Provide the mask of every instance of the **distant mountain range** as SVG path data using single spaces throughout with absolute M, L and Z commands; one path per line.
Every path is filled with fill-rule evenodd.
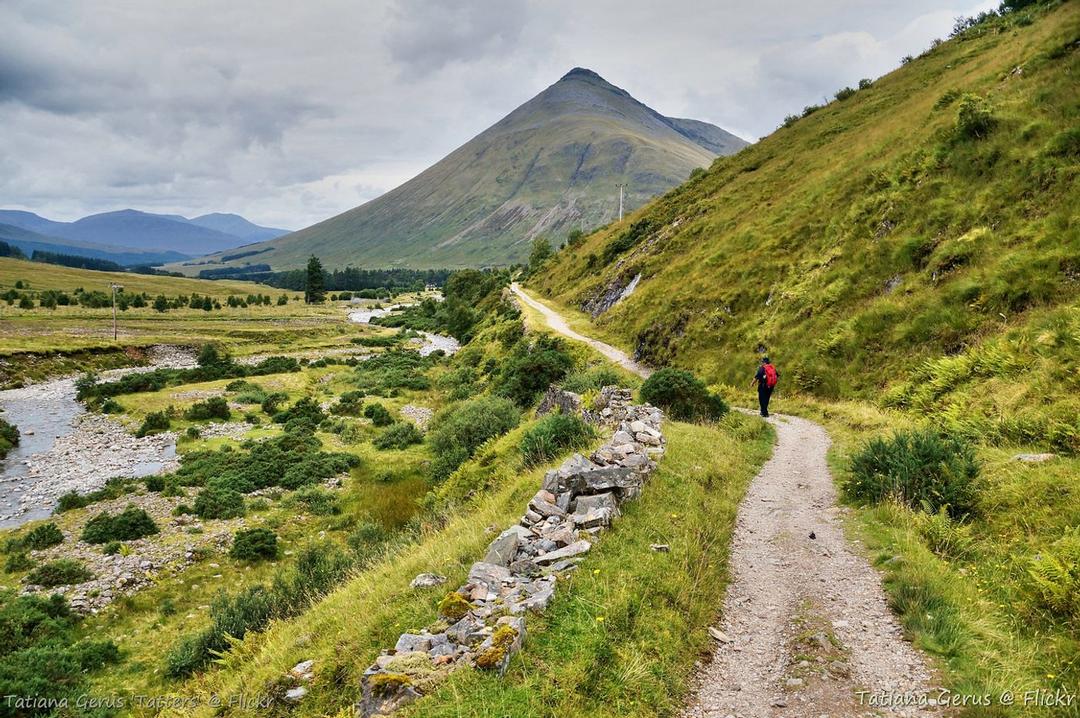
M 589 70 L 576 67 L 547 89 L 413 179 L 366 204 L 292 234 L 245 248 L 260 255 L 225 259 L 220 253 L 197 262 L 169 267 L 191 273 L 208 264 L 241 268 L 248 262 L 269 263 L 275 270 L 301 267 L 311 253 L 320 256 L 326 266 L 408 267 L 421 268 L 476 266 L 507 264 L 527 258 L 531 240 L 542 235 L 559 244 L 573 228 L 591 229 L 618 218 L 618 185 L 626 184 L 625 207 L 628 212 L 686 180 L 692 169 L 709 166 L 718 155 L 734 154 L 749 143 L 707 122 L 665 117 Z
M 275 238 L 287 234 L 288 230 L 257 226 L 239 215 L 215 213 L 188 219 L 178 215 L 154 214 L 128 209 L 88 216 L 73 222 L 60 222 L 48 219 L 31 212 L 16 210 L 0 210 L 0 239 L 18 247 L 29 255 L 36 249 L 106 259 L 127 265 L 144 263 L 155 264 L 180 261 L 203 254 L 233 249 L 243 245 Z

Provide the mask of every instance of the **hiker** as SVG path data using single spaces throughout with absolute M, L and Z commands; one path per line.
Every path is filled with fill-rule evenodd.
M 760 408 L 760 415 L 763 417 L 769 417 L 768 407 L 771 396 L 780 376 L 776 369 L 771 363 L 769 357 L 764 356 L 751 384 L 757 384 L 758 395 Z

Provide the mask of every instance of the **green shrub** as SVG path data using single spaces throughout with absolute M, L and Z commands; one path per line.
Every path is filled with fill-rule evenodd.
M 353 562 L 336 544 L 326 542 L 309 545 L 300 551 L 293 566 L 280 570 L 270 584 L 250 586 L 232 597 L 221 592 L 210 606 L 210 626 L 198 633 L 182 637 L 168 653 L 165 661 L 167 675 L 174 677 L 189 676 L 208 664 L 213 656 L 230 648 L 230 638 L 241 639 L 250 631 L 263 631 L 272 619 L 286 619 L 298 614 L 347 576 Z
M 10 554 L 6 559 L 4 569 L 8 573 L 12 573 L 29 570 L 35 565 L 26 552 L 18 551 Z
M 232 416 L 226 399 L 222 397 L 212 397 L 204 401 L 197 401 L 184 412 L 184 418 L 193 421 L 199 421 L 213 419 L 220 419 L 227 420 Z
M 40 550 L 62 543 L 65 540 L 63 534 L 55 523 L 50 522 L 37 526 L 29 532 L 21 539 L 22 545 L 29 549 Z
M 269 416 L 273 416 L 277 414 L 279 409 L 280 404 L 288 399 L 288 394 L 283 392 L 275 392 L 267 395 L 262 401 L 260 405 L 261 410 Z
M 290 503 L 300 503 L 311 513 L 317 515 L 334 515 L 341 511 L 335 494 L 318 486 L 309 485 L 296 490 L 290 498 Z
M 147 490 L 150 492 L 158 493 L 163 491 L 165 487 L 165 479 L 161 476 L 147 476 L 143 480 Z
M 169 417 L 165 412 L 151 412 L 145 417 L 144 421 L 136 433 L 139 438 L 149 435 L 166 431 L 170 428 L 171 424 Z
M 404 449 L 411 445 L 418 444 L 423 441 L 423 435 L 417 427 L 411 422 L 396 422 L 388 427 L 372 442 L 377 449 Z
M 348 391 L 340 396 L 337 402 L 331 407 L 330 412 L 335 415 L 342 416 L 360 416 L 364 406 L 363 398 L 365 393 L 361 391 Z
M 122 549 L 122 543 L 119 541 L 109 541 L 102 549 L 102 553 L 105 555 L 115 555 L 120 553 Z
M 722 398 L 709 392 L 705 384 L 691 373 L 683 370 L 671 368 L 663 368 L 653 373 L 642 385 L 640 393 L 643 400 L 666 411 L 672 418 L 689 421 L 700 420 L 715 420 L 727 413 L 729 408 Z
M 1074 527 L 1038 555 L 1029 561 L 1028 570 L 1031 591 L 1034 595 L 1038 605 L 1058 616 L 1066 616 L 1075 621 L 1080 621 L 1080 528 Z
M 61 703 L 76 706 L 78 696 L 87 694 L 89 674 L 107 664 L 117 662 L 120 657 L 118 649 L 109 641 L 78 640 L 77 625 L 80 619 L 72 612 L 63 596 L 40 597 L 35 595 L 16 596 L 10 591 L 2 591 L 0 596 L 0 681 L 4 694 L 10 696 L 46 696 L 51 700 L 47 706 L 16 708 L 10 704 L 0 715 L 24 718 L 62 715 L 54 706 Z M 82 715 L 99 715 L 79 710 Z
M 19 430 L 13 425 L 1 418 L 0 419 L 0 459 L 4 458 L 12 449 L 19 444 Z
M 26 577 L 26 583 L 48 587 L 77 584 L 91 580 L 95 576 L 82 562 L 72 559 L 63 558 L 41 565 L 29 573 Z
M 118 402 L 111 398 L 107 398 L 100 404 L 100 412 L 107 414 L 118 414 L 123 412 L 123 407 Z
M 625 383 L 620 374 L 613 369 L 606 367 L 599 367 L 586 371 L 569 373 L 560 383 L 560 387 L 565 390 L 580 394 L 612 385 L 621 386 Z
M 377 403 L 364 405 L 363 412 L 364 416 L 372 420 L 372 422 L 376 427 L 388 426 L 394 422 L 393 418 L 389 411 L 382 405 Z
M 552 414 L 542 418 L 536 424 L 525 431 L 521 444 L 521 451 L 527 466 L 531 466 L 551 460 L 567 450 L 585 447 L 594 438 L 595 434 L 592 427 L 576 416 L 565 414 Z
M 520 414 L 514 403 L 505 398 L 488 396 L 474 399 L 441 411 L 433 420 L 428 435 L 428 440 L 435 458 L 432 468 L 434 478 L 438 480 L 446 478 L 459 466 L 471 457 L 478 447 L 488 440 L 506 433 L 518 425 Z
M 193 511 L 197 516 L 206 519 L 228 519 L 243 516 L 245 512 L 243 495 L 235 490 L 213 486 L 208 486 L 199 492 L 195 499 Z
M 889 499 L 896 499 L 913 508 L 936 513 L 944 507 L 952 518 L 960 518 L 977 511 L 977 482 L 979 470 L 972 447 L 963 440 L 946 436 L 931 429 L 895 433 L 891 438 L 873 438 L 852 457 L 850 476 L 844 484 L 845 495 L 856 501 L 876 503 Z
M 959 99 L 956 124 L 956 128 L 959 136 L 971 139 L 978 139 L 984 137 L 992 130 L 996 123 L 992 108 L 989 102 L 980 96 L 972 94 L 965 94 Z
M 129 504 L 121 514 L 112 517 L 106 513 L 102 513 L 89 520 L 82 531 L 81 539 L 87 543 L 98 544 L 106 543 L 110 541 L 124 541 L 135 540 L 158 533 L 159 529 L 151 517 L 142 509 Z
M 519 407 L 526 407 L 532 404 L 542 392 L 565 377 L 573 365 L 573 360 L 564 350 L 564 344 L 556 338 L 541 337 L 532 345 L 524 341 L 519 342 L 503 364 L 498 374 L 494 379 L 494 387 L 497 394 L 512 399 Z
M 254 562 L 277 559 L 278 553 L 278 536 L 272 531 L 265 528 L 255 528 L 248 530 L 241 530 L 235 534 L 233 544 L 230 550 L 230 557 L 241 561 Z
M 303 397 L 286 410 L 276 413 L 273 417 L 274 423 L 285 424 L 287 431 L 290 423 L 294 426 L 301 424 L 308 424 L 316 428 L 326 417 L 325 413 L 314 399 L 310 397 Z
M 362 567 L 367 565 L 380 554 L 383 547 L 389 538 L 389 533 L 378 523 L 368 520 L 361 520 L 347 538 L 346 542 L 355 555 L 359 565 Z

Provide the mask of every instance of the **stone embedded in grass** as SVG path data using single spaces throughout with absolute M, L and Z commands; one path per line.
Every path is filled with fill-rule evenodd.
M 420 573 L 410 583 L 410 588 L 429 588 L 438 586 L 446 583 L 447 579 L 445 576 L 431 573 Z

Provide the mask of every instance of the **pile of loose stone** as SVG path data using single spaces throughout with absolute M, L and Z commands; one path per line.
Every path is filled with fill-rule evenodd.
M 525 636 L 525 615 L 528 611 L 543 612 L 552 600 L 559 575 L 575 570 L 595 539 L 619 514 L 620 503 L 638 497 L 644 482 L 665 450 L 661 431 L 662 411 L 647 405 L 633 405 L 631 391 L 605 386 L 592 408 L 581 412 L 587 421 L 615 428 L 612 439 L 586 458 L 578 453 L 547 474 L 519 522 L 496 536 L 483 560 L 472 565 L 466 583 L 442 599 L 439 620 L 418 633 L 403 633 L 392 650 L 384 650 L 363 676 L 362 697 L 356 713 L 363 718 L 386 715 L 431 690 L 455 668 L 465 665 L 503 673 Z M 440 576 L 421 574 L 413 584 L 424 588 L 440 584 Z M 570 395 L 549 404 L 581 406 L 580 396 Z

